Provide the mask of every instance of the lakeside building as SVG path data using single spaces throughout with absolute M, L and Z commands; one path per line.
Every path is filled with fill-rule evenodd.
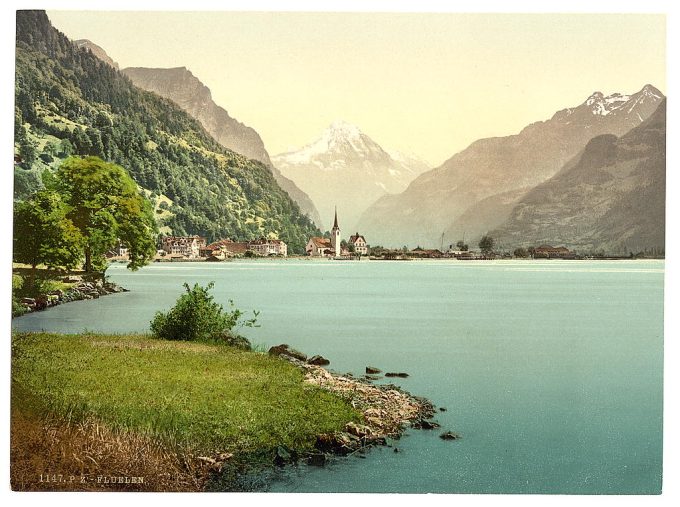
M 368 252 L 368 246 L 366 241 L 364 237 L 357 232 L 356 231 L 355 235 L 350 236 L 348 244 L 354 247 L 354 252 L 357 254 L 366 255 Z
M 105 257 L 110 260 L 129 260 L 129 252 L 127 247 L 120 242 L 119 242 L 117 246 L 111 250 L 105 253 Z
M 308 242 L 305 248 L 306 254 L 313 257 L 348 257 L 352 255 L 348 249 L 341 246 L 342 241 L 340 229 L 338 224 L 337 209 L 336 207 L 333 226 L 330 232 L 330 238 L 318 237 L 311 237 Z M 355 254 L 366 255 L 368 252 L 368 245 L 364 237 L 357 232 L 355 235 L 350 236 L 348 245 L 353 245 Z
M 239 255 L 243 255 L 247 252 L 250 251 L 257 255 L 263 256 L 278 255 L 287 257 L 287 245 L 284 241 L 277 239 L 269 239 L 262 237 L 260 239 L 244 242 L 235 242 L 230 239 L 219 240 L 204 247 L 200 250 L 200 257 L 222 259 Z
M 321 237 L 311 237 L 308 242 L 305 249 L 307 256 L 320 257 L 334 256 L 334 250 L 332 247 L 330 239 Z
M 206 239 L 196 235 L 194 236 L 166 236 L 161 238 L 161 249 L 172 257 L 179 256 L 187 258 L 198 258 L 200 255 L 200 250 L 206 246 Z
M 555 258 L 567 259 L 571 259 L 575 258 L 575 253 L 563 246 L 557 247 L 553 247 L 549 245 L 542 245 L 533 249 L 533 258 L 544 258 L 548 259 Z
M 248 242 L 248 246 L 250 250 L 259 255 L 264 256 L 276 255 L 287 256 L 287 246 L 285 242 L 277 239 L 268 239 L 261 237 L 260 239 Z
M 410 257 L 425 258 L 441 258 L 445 255 L 438 249 L 425 249 L 418 247 L 409 252 Z

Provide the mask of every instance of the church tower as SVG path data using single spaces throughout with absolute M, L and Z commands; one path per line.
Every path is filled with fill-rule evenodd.
M 337 206 L 335 212 L 334 224 L 331 230 L 331 245 L 335 252 L 335 256 L 340 256 L 341 252 L 341 245 L 340 230 L 338 225 L 337 212 Z

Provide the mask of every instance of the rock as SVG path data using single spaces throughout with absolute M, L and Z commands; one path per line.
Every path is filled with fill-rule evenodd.
M 368 375 L 364 375 L 363 378 L 370 381 L 375 381 L 380 380 L 380 377 L 375 375 L 370 375 L 366 374 Z
M 313 356 L 307 360 L 307 363 L 312 365 L 323 366 L 330 364 L 329 360 L 320 355 L 315 355 Z
M 294 460 L 293 456 L 288 448 L 284 446 L 278 446 L 275 452 L 274 463 L 279 466 L 280 466 L 286 463 Z
M 30 306 L 35 306 L 36 302 L 35 299 L 31 298 L 22 298 L 21 301 L 22 304 Z
M 379 374 L 383 372 L 379 369 L 375 367 L 371 366 L 366 366 L 365 371 L 366 374 L 372 374 L 370 375 L 377 374 Z
M 461 436 L 455 432 L 447 431 L 440 435 L 440 438 L 444 440 L 457 440 L 461 438 Z
M 315 453 L 309 456 L 307 461 L 309 465 L 316 466 L 324 466 L 326 462 L 326 454 L 322 453 Z
M 385 373 L 385 377 L 394 377 L 405 378 L 409 377 L 409 374 L 407 373 L 401 372 L 395 373 L 397 372 L 387 372 L 389 373 Z
M 373 436 L 373 431 L 370 427 L 352 422 L 348 422 L 344 429 L 351 435 L 354 435 L 358 437 Z
M 402 451 L 397 447 L 396 446 L 393 450 L 394 453 L 398 453 Z
M 421 429 L 425 429 L 428 430 L 438 428 L 441 426 L 437 423 L 423 419 L 417 423 Z
M 221 340 L 229 346 L 235 347 L 244 350 L 252 350 L 252 346 L 249 340 L 243 336 L 237 335 L 233 335 L 229 332 L 224 332 L 220 337 Z
M 439 411 L 442 412 L 444 412 L 448 410 L 444 407 L 439 407 Z
M 271 347 L 268 352 L 270 355 L 279 356 L 289 356 L 304 362 L 307 360 L 307 356 L 303 353 L 294 349 L 290 348 L 287 344 L 282 344 L 275 346 Z

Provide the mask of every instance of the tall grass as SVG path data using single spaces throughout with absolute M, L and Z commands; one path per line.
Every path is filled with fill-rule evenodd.
M 145 335 L 71 335 L 16 333 L 12 341 L 12 383 L 41 400 L 47 410 L 71 421 L 84 421 L 94 417 L 114 429 L 130 431 L 159 439 L 167 444 L 206 453 L 229 451 L 249 451 L 281 445 L 299 449 L 311 447 L 317 434 L 341 430 L 348 421 L 359 421 L 361 416 L 345 401 L 321 389 L 305 384 L 300 371 L 284 361 L 265 355 L 219 345 L 157 340 Z

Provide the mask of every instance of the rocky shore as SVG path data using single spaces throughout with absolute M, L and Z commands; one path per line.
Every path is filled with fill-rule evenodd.
M 114 283 L 102 280 L 92 281 L 83 281 L 81 277 L 70 277 L 64 281 L 76 283 L 71 289 L 63 290 L 56 290 L 33 298 L 29 297 L 22 298 L 20 302 L 25 308 L 27 313 L 31 312 L 44 310 L 64 303 L 81 300 L 95 299 L 106 295 L 123 292 L 127 292 L 128 290 Z
M 306 455 L 309 464 L 322 465 L 329 455 L 349 455 L 376 445 L 388 445 L 388 441 L 399 438 L 408 427 L 426 430 L 433 430 L 441 426 L 433 419 L 437 409 L 431 401 L 411 394 L 392 384 L 379 385 L 374 383 L 382 372 L 378 368 L 367 366 L 364 377 L 356 377 L 350 374 L 340 375 L 321 367 L 331 362 L 321 356 L 313 356 L 308 359 L 306 355 L 284 344 L 269 349 L 269 354 L 279 356 L 300 368 L 304 373 L 305 381 L 334 393 L 348 400 L 353 407 L 361 412 L 364 418 L 364 424 L 348 423 L 342 431 L 317 436 L 316 451 Z M 439 436 L 444 440 L 455 440 L 461 437 L 456 433 L 447 430 Z M 385 373 L 386 377 L 408 377 L 406 373 Z

